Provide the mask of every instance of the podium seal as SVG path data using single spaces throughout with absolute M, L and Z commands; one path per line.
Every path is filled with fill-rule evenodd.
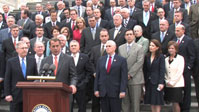
M 52 112 L 50 108 L 51 107 L 46 106 L 48 105 L 42 104 L 38 104 L 35 106 L 34 107 L 32 110 L 32 112 Z

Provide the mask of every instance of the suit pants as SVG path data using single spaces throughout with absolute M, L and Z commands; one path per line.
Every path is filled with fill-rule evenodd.
M 189 112 L 190 111 L 191 99 L 191 71 L 187 70 L 188 71 L 185 71 L 183 75 L 184 77 L 185 83 L 185 87 L 183 88 L 184 94 L 183 100 L 182 103 L 180 103 L 181 112 Z
M 23 112 L 23 103 L 21 102 L 11 102 L 10 105 L 10 112 Z
M 73 104 L 74 106 L 74 101 L 75 99 L 78 105 L 78 112 L 86 112 L 86 89 L 81 89 L 76 91 L 78 92 L 75 94 L 74 95 L 73 100 Z
M 114 97 L 110 97 L 104 96 L 106 97 L 100 97 L 101 102 L 101 106 L 102 112 L 121 112 L 121 101 L 122 101 L 119 97 L 118 95 L 118 98 Z
M 124 99 L 122 99 L 122 112 L 140 112 L 140 101 L 142 90 L 142 84 L 138 84 L 136 85 L 128 85 L 127 88 L 126 95 Z
M 196 96 L 198 104 L 198 108 L 199 106 L 199 74 L 195 74 L 193 77 L 195 85 Z

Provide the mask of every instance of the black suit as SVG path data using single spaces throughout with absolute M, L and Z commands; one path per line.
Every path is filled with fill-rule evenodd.
M 155 39 L 159 41 L 160 42 L 162 46 L 162 52 L 163 54 L 167 54 L 168 50 L 167 46 L 169 41 L 173 40 L 175 38 L 175 34 L 171 31 L 167 31 L 162 42 L 161 43 L 160 35 L 161 34 L 159 30 L 158 32 L 157 32 L 153 34 L 152 33 L 151 39 Z
M 143 11 L 139 12 L 136 14 L 136 19 L 138 23 L 139 26 L 140 24 L 143 30 L 143 36 L 150 40 L 151 35 L 150 30 L 152 24 L 150 23 L 154 20 L 157 19 L 157 15 L 156 17 L 155 13 L 150 12 L 150 15 L 149 20 L 147 26 L 145 26 L 143 19 Z
M 109 73 L 107 73 L 106 64 L 107 59 L 108 55 L 100 57 L 100 58 L 97 64 L 96 71 L 96 77 L 94 85 L 94 89 L 95 93 L 97 90 L 101 99 L 101 104 L 102 112 L 121 112 L 121 99 L 119 98 L 119 94 L 123 92 L 125 93 L 126 92 L 127 82 L 128 81 L 127 64 L 126 59 L 115 54 Z
M 155 57 L 151 63 L 151 55 L 145 57 L 144 67 L 143 67 L 145 83 L 145 88 L 146 90 L 144 98 L 145 102 L 145 104 L 149 104 L 153 105 L 154 104 L 159 105 L 163 105 L 164 103 L 164 99 L 163 101 L 164 96 L 163 95 L 163 91 L 157 91 L 157 88 L 159 84 L 164 84 L 165 72 L 165 59 L 163 55 L 164 54 L 160 54 L 160 55 Z
M 194 65 L 195 57 L 196 59 L 195 52 L 194 43 L 192 39 L 189 37 L 185 35 L 179 45 L 179 49 L 178 53 L 184 57 L 185 61 L 185 63 L 184 74 L 183 74 L 185 82 L 185 86 L 183 90 L 184 90 L 184 96 L 183 101 L 184 102 L 180 103 L 181 111 L 188 111 L 190 110 L 191 98 L 191 80 L 192 70 Z M 174 41 L 177 41 L 177 38 L 175 38 Z
M 94 71 L 96 71 L 95 69 L 97 65 L 98 60 L 101 56 L 101 45 L 102 44 L 98 45 L 92 48 L 90 54 L 90 59 L 93 66 Z M 93 95 L 95 94 L 91 94 L 92 98 L 92 112 L 100 112 L 100 99 L 95 96 Z M 94 85 L 93 87 L 95 78 L 93 75 L 92 77 L 89 84 L 91 85 L 89 87 L 91 88 L 88 88 L 88 90 L 90 93 L 94 93 L 94 89 L 93 91 Z M 104 51 L 103 56 L 105 56 L 107 54 L 106 51 Z
M 53 36 L 51 32 L 52 32 L 52 28 L 53 28 L 51 21 L 49 22 L 44 25 L 44 36 L 50 39 L 54 37 Z M 56 24 L 57 28 L 58 26 L 60 30 L 62 28 L 62 24 L 61 23 L 57 21 Z
M 114 40 L 117 46 L 117 48 L 121 45 L 125 43 L 126 43 L 126 41 L 124 37 L 125 35 L 125 33 L 127 29 L 123 27 L 121 27 L 119 32 L 117 34 L 115 38 L 114 37 L 115 28 L 110 29 L 109 32 L 109 38 L 110 40 Z
M 80 42 L 80 51 L 83 53 L 88 54 L 90 52 L 91 48 L 95 46 L 96 45 L 100 44 L 100 37 L 99 37 L 101 29 L 103 29 L 101 27 L 97 27 L 96 30 L 95 36 L 95 40 L 93 40 L 92 31 L 91 33 L 91 29 L 92 28 L 89 27 L 85 28 L 82 32 L 82 36 Z
M 199 105 L 199 68 L 198 70 L 199 62 L 199 39 L 195 39 L 197 40 L 194 40 L 196 55 L 196 57 L 194 65 L 193 73 L 193 77 L 195 85 L 196 97 Z
M 74 99 L 76 99 L 79 109 L 78 111 L 81 112 L 86 112 L 86 88 L 88 81 L 89 83 L 89 78 L 90 80 L 92 73 L 93 75 L 93 70 L 91 64 L 91 63 L 88 56 L 86 54 L 80 53 L 79 52 L 79 57 L 76 67 L 78 79 L 77 88 L 77 92 L 78 93 L 74 94 Z
M 6 69 L 5 82 L 4 86 L 5 90 L 5 96 L 12 95 L 13 99 L 10 106 L 10 112 L 22 112 L 22 98 L 23 100 L 22 93 L 22 89 L 16 87 L 17 82 L 22 81 L 27 81 L 26 77 L 24 79 L 23 73 L 21 67 L 20 61 L 18 56 L 13 58 L 12 58 L 8 60 Z M 36 62 L 34 58 L 26 56 L 26 76 L 30 75 L 37 75 L 37 69 Z
M 137 21 L 133 19 L 129 19 L 128 23 L 128 22 L 126 27 L 124 26 L 124 21 L 123 21 L 123 27 L 125 27 L 126 29 L 132 29 L 132 31 L 135 25 L 137 25 Z M 124 19 L 123 19 L 124 20 Z
M 169 1 L 168 3 L 163 6 L 163 8 L 165 12 L 165 17 L 167 17 L 170 10 L 171 10 L 170 3 Z

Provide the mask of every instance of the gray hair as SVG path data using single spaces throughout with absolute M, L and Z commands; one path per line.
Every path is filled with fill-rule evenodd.
M 121 20 L 124 18 L 120 15 L 122 14 L 115 14 L 113 17 L 113 18 L 117 16 L 120 17 Z
M 35 20 L 37 16 L 38 17 L 42 19 L 43 20 L 44 19 L 43 15 L 39 14 L 38 13 L 35 17 Z
M 23 41 L 18 41 L 18 43 L 16 45 L 16 49 L 18 49 L 20 45 L 24 44 L 28 45 Z
M 133 29 L 134 30 L 138 29 L 139 30 L 142 32 L 143 32 L 143 30 L 141 26 L 139 25 L 135 25 Z
M 60 34 L 56 37 L 59 38 L 63 37 L 65 41 L 66 40 L 67 40 L 66 36 L 62 34 Z
M 106 43 L 106 44 L 110 43 L 112 45 L 116 47 L 116 43 L 112 40 L 108 40 Z

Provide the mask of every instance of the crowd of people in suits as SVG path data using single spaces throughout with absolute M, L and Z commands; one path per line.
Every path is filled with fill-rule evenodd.
M 25 4 L 21 4 L 20 11 L 15 15 L 10 15 L 9 5 L 3 5 L 3 11 L 0 15 L 0 82 L 1 92 L 6 101 L 10 102 L 10 112 L 22 112 L 22 93 L 21 89 L 15 87 L 18 81 L 27 81 L 27 75 L 40 75 L 42 68 L 46 63 L 55 65 L 55 70 L 53 74 L 56 76 L 56 81 L 68 84 L 72 89 L 72 95 L 70 97 L 70 104 L 71 112 L 75 101 L 78 105 L 79 112 L 86 112 L 86 106 L 88 101 L 92 100 L 92 112 L 122 112 L 140 112 L 140 103 L 143 99 L 144 104 L 150 104 L 152 112 L 161 112 L 161 106 L 167 103 L 173 103 L 173 112 L 189 112 L 191 103 L 191 75 L 194 79 L 197 101 L 199 102 L 199 39 L 199 0 L 136 0 L 106 0 L 102 2 L 98 0 L 75 0 L 70 7 L 68 1 L 64 0 L 52 4 L 49 2 L 44 5 L 38 3 L 35 7 L 36 12 L 31 12 Z

